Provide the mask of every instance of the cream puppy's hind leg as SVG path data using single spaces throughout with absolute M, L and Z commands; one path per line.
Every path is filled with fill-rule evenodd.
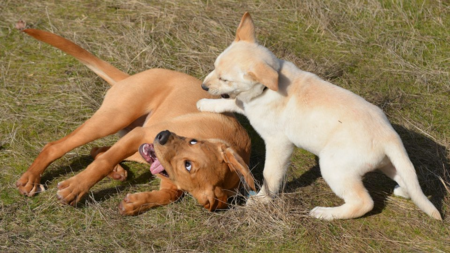
M 344 178 L 340 180 L 345 180 L 345 182 L 337 182 L 333 185 L 332 189 L 339 197 L 343 198 L 345 202 L 343 205 L 336 207 L 316 207 L 310 211 L 310 215 L 315 218 L 327 220 L 340 219 L 348 219 L 360 217 L 368 212 L 373 209 L 373 201 L 367 191 L 364 187 L 360 178 Z
M 319 219 L 329 220 L 338 219 L 347 219 L 360 217 L 373 209 L 374 203 L 372 199 L 363 185 L 361 176 L 357 173 L 351 173 L 358 171 L 353 168 L 349 168 L 352 164 L 350 163 L 346 164 L 341 162 L 336 159 L 322 159 L 320 162 L 322 176 L 336 195 L 346 201 L 343 205 L 336 207 L 315 207 L 310 213 L 311 216 Z
M 289 160 L 293 150 L 293 144 L 288 141 L 285 142 L 279 141 L 275 142 L 266 142 L 266 156 L 264 168 L 263 173 L 264 178 L 264 182 L 263 186 L 260 191 L 257 195 L 253 196 L 247 201 L 247 205 L 251 205 L 257 203 L 265 203 L 269 202 L 276 196 L 279 191 L 284 178 L 284 176 L 289 165 Z

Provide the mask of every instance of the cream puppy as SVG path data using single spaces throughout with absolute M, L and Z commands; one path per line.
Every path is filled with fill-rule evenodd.
M 228 99 L 200 99 L 197 104 L 198 110 L 216 112 L 236 112 L 246 115 L 252 125 L 265 141 L 266 149 L 266 159 L 263 173 L 264 177 L 264 185 L 258 194 L 249 200 L 249 205 L 255 201 L 267 202 L 278 192 L 289 163 L 289 159 L 294 146 L 307 150 L 318 156 L 322 176 L 336 195 L 346 201 L 343 205 L 336 207 L 316 207 L 309 213 L 313 217 L 326 220 L 355 218 L 363 215 L 373 209 L 373 201 L 362 183 L 362 176 L 367 172 L 379 169 L 399 184 L 394 191 L 395 195 L 412 199 L 417 206 L 433 218 L 442 220 L 440 213 L 422 192 L 413 166 L 398 135 L 392 127 L 382 110 L 353 93 L 323 80 L 311 73 L 300 70 L 290 62 L 278 59 L 266 48 L 256 43 L 253 22 L 249 14 L 245 13 L 237 30 L 235 41 L 215 60 L 215 69 L 205 79 L 201 87 L 211 93 Z

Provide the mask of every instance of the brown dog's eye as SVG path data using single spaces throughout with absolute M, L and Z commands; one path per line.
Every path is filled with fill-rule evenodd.
M 189 173 L 191 171 L 192 167 L 192 166 L 191 162 L 187 161 L 185 161 L 185 168 Z
M 192 139 L 190 142 L 191 145 L 193 145 L 197 143 L 198 141 L 196 139 Z

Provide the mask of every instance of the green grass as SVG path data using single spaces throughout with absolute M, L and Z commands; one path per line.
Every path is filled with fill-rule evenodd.
M 450 252 L 449 226 L 450 152 L 450 29 L 450 5 L 445 1 L 352 1 L 327 0 L 323 1 L 157 1 L 75 1 L 60 3 L 49 1 L 0 1 L 0 223 L 0 252 L 139 252 L 143 251 L 198 252 Z M 124 183 L 105 179 L 92 188 L 87 202 L 76 208 L 60 205 L 56 198 L 56 184 L 85 168 L 92 160 L 88 156 L 91 147 L 112 145 L 118 137 L 111 136 L 76 149 L 50 165 L 43 178 L 50 189 L 34 198 L 24 198 L 14 187 L 15 182 L 28 167 L 44 145 L 69 133 L 92 115 L 101 103 L 108 86 L 85 67 L 72 58 L 13 29 L 16 20 L 24 19 L 31 27 L 54 32 L 76 42 L 96 55 L 130 74 L 157 67 L 181 71 L 202 79 L 212 70 L 215 58 L 233 41 L 235 30 L 244 11 L 250 11 L 257 27 L 258 39 L 278 56 L 360 95 L 383 109 L 401 136 L 412 161 L 416 168 L 422 188 L 444 215 L 444 222 L 434 221 L 418 209 L 411 201 L 392 197 L 394 182 L 378 172 L 366 175 L 364 182 L 375 201 L 375 209 L 360 219 L 326 222 L 309 218 L 306 213 L 314 207 L 339 205 L 343 202 L 334 195 L 321 177 L 315 156 L 305 151 L 295 149 L 282 194 L 270 206 L 263 208 L 245 208 L 238 206 L 223 212 L 211 213 L 201 208 L 190 195 L 169 206 L 157 208 L 136 217 L 123 217 L 117 213 L 117 206 L 127 193 L 152 190 L 158 188 L 158 181 L 150 176 L 147 166 L 126 162 L 130 177 Z M 252 168 L 257 179 L 261 182 L 264 159 L 264 144 L 244 118 L 239 118 L 249 131 L 253 142 Z

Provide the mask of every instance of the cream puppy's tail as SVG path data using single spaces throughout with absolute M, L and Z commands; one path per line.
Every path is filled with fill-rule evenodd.
M 22 21 L 16 22 L 16 28 L 25 33 L 35 38 L 36 39 L 51 45 L 73 56 L 102 78 L 111 85 L 113 85 L 117 82 L 126 78 L 130 76 L 129 75 L 121 71 L 110 64 L 96 57 L 84 49 L 72 42 L 64 38 L 49 32 L 39 30 L 35 29 L 26 29 L 26 24 Z
M 412 164 L 400 139 L 388 143 L 385 148 L 386 154 L 395 168 L 398 174 L 402 180 L 405 185 L 404 186 L 400 185 L 400 187 L 405 187 L 410 197 L 415 204 L 428 215 L 438 220 L 442 220 L 440 213 L 424 194 L 419 184 L 415 170 L 413 164 Z

